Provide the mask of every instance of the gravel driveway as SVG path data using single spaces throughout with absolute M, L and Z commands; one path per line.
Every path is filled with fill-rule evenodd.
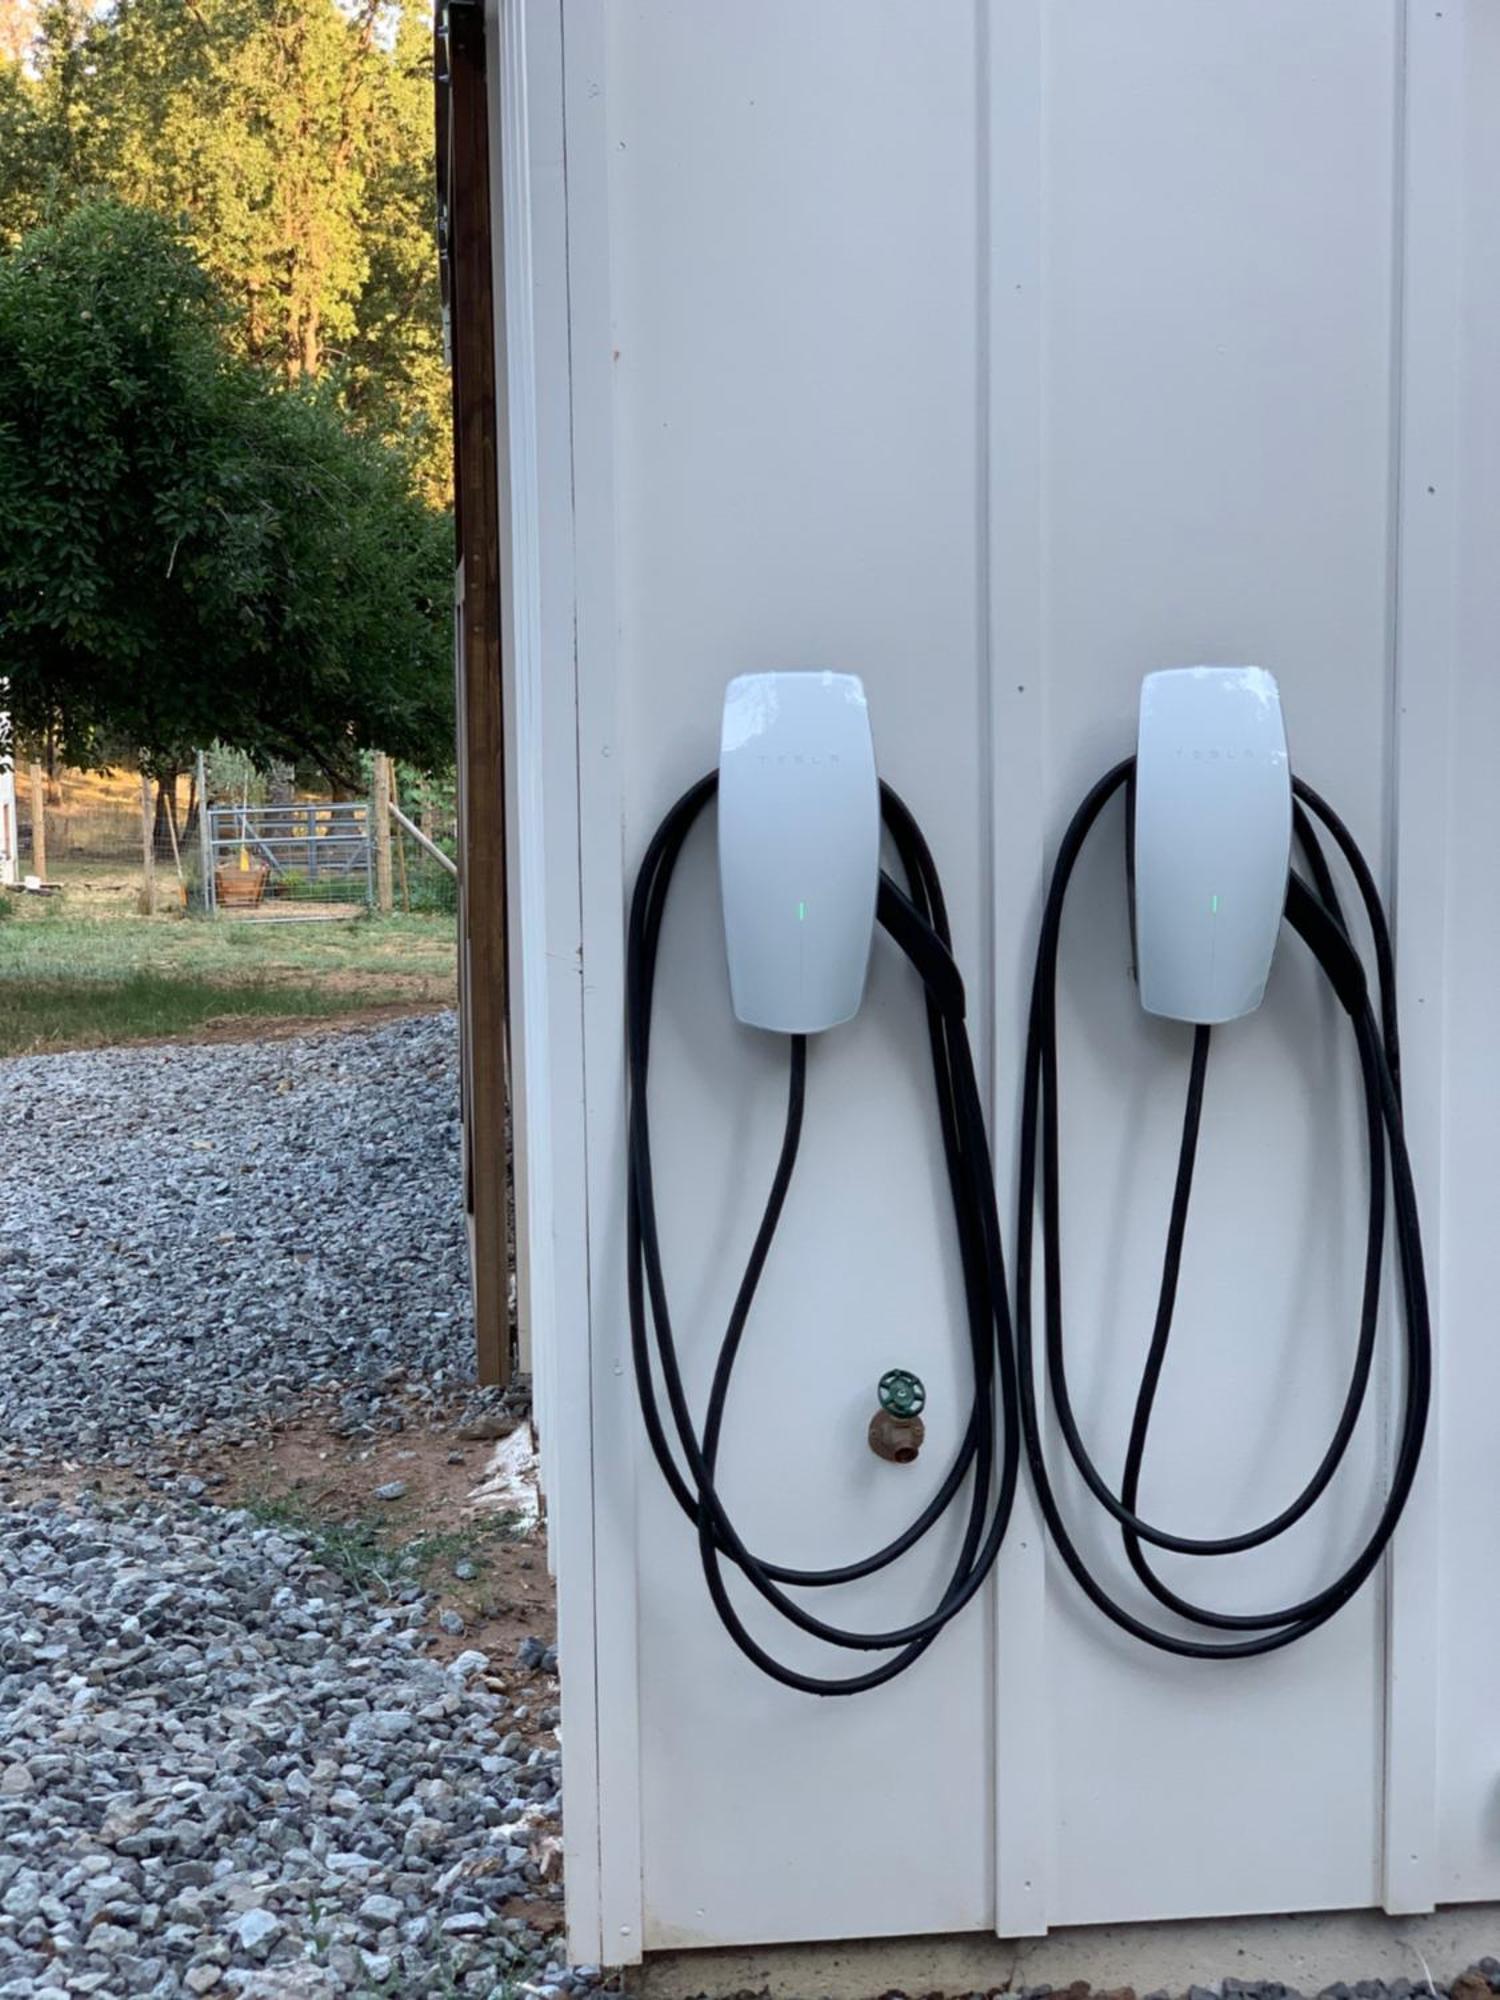
M 459 1184 L 456 1034 L 451 1014 L 404 1020 L 378 1029 L 219 1045 L 129 1048 L 21 1058 L 0 1065 L 0 1121 L 7 1161 L 0 1192 L 0 1453 L 128 1464 L 162 1442 L 187 1439 L 203 1447 L 240 1438 L 305 1390 L 338 1385 L 356 1406 L 396 1372 L 433 1397 L 472 1377 L 473 1352 Z
M 456 1039 L 451 1015 L 278 1040 L 51 1055 L 0 1063 L 0 1473 L 30 1493 L 50 1468 L 60 1495 L 0 1508 L 0 2000 L 238 1995 L 245 1999 L 588 1992 L 598 1976 L 565 1971 L 541 1922 L 554 1903 L 560 1842 L 555 1657 L 531 1638 L 517 1660 L 431 1658 L 430 1605 L 415 1585 L 376 1596 L 320 1562 L 315 1538 L 245 1511 L 202 1504 L 191 1464 L 255 1436 L 312 1390 L 329 1393 L 333 1435 L 370 1435 L 387 1403 L 448 1410 L 474 1368 L 458 1170 Z M 150 1467 L 148 1500 L 94 1490 L 99 1473 Z
M 39 1504 L 0 1515 L 0 1653 L 7 1688 L 0 1728 L 0 1993 L 8 2000 L 61 2000 L 64 1995 L 245 1995 L 247 2000 L 356 1994 L 511 1995 L 513 1972 L 544 1993 L 574 1986 L 523 1919 L 501 1911 L 534 1881 L 557 1834 L 557 1750 L 525 1749 L 502 1697 L 484 1689 L 485 1655 L 470 1651 L 444 1667 L 419 1651 L 420 1601 L 379 1612 L 315 1568 L 301 1542 L 233 1511 L 155 1503 L 119 1508 Z

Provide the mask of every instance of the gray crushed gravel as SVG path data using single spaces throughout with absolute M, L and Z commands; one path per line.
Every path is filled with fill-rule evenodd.
M 473 1377 L 473 1352 L 459 1183 L 457 1048 L 453 1016 L 434 1015 L 358 1030 L 234 1044 L 146 1047 L 45 1055 L 0 1063 L 0 1126 L 7 1134 L 7 1170 L 0 1188 L 0 1453 L 128 1464 L 167 1442 L 237 1443 L 306 1391 L 339 1387 L 346 1423 L 355 1428 L 393 1385 L 436 1401 Z
M 7 2000 L 61 2000 L 73 1995 L 242 1996 L 244 2000 L 319 2000 L 319 1996 L 560 1994 L 596 1990 L 597 1974 L 566 1970 L 534 1928 L 502 1908 L 511 1898 L 558 1895 L 558 1753 L 511 1730 L 506 1697 L 485 1687 L 486 1656 L 471 1651 L 445 1667 L 421 1654 L 422 1600 L 375 1607 L 319 1567 L 301 1538 L 237 1512 L 155 1500 L 121 1509 L 84 1493 L 73 1506 L 47 1501 L 0 1512 L 0 1660 L 7 1696 L 0 1708 L 0 1994 Z M 523 1689 L 526 1704 L 556 1697 L 556 1682 L 540 1675 Z
M 334 1429 L 358 1438 L 430 1409 L 462 1437 L 501 1434 L 504 1398 L 472 1390 L 473 1354 L 459 1177 L 456 1038 L 451 1015 L 279 1040 L 52 1055 L 0 1063 L 0 1128 L 7 1133 L 7 1170 L 0 1182 L 0 1471 L 78 1463 L 77 1496 L 0 1506 L 0 2000 L 71 2000 L 72 1996 L 286 2000 L 591 1992 L 599 1975 L 568 1970 L 530 1919 L 561 1899 L 555 1654 L 536 1639 L 523 1661 L 495 1662 L 473 1649 L 448 1667 L 427 1656 L 430 1607 L 414 1584 L 377 1603 L 319 1564 L 313 1541 L 252 1514 L 195 1504 L 217 1479 L 175 1475 L 196 1454 L 253 1439 L 308 1392 L 330 1392 Z M 92 1470 L 145 1464 L 152 1497 L 125 1504 L 100 1496 Z

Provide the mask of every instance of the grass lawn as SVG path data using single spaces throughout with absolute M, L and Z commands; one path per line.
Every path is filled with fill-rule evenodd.
M 360 917 L 344 921 L 256 923 L 175 916 L 148 918 L 122 912 L 122 905 L 67 894 L 44 902 L 7 895 L 9 914 L 0 918 L 0 1056 L 172 1036 L 216 1036 L 278 1021 L 312 1019 L 400 1005 L 433 1007 L 453 1004 L 455 975 L 455 926 L 452 916 Z

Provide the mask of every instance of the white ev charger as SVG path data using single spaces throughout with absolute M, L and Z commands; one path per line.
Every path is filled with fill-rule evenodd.
M 736 1017 L 748 1026 L 788 1033 L 816 1033 L 852 1019 L 861 1003 L 875 925 L 879 878 L 880 797 L 866 698 L 857 675 L 783 672 L 744 675 L 730 682 L 724 701 L 719 771 L 718 830 L 721 887 L 732 1001 Z
M 1148 1012 L 1190 1022 L 1221 1023 L 1254 1012 L 1262 999 L 1286 901 L 1292 827 L 1291 779 L 1278 690 L 1271 675 L 1259 669 L 1198 667 L 1152 673 L 1142 683 L 1136 760 L 1132 879 L 1140 1002 Z
M 910 811 L 877 776 L 863 689 L 856 676 L 823 672 L 741 675 L 726 693 L 720 767 L 680 798 L 654 835 L 638 875 L 628 934 L 629 1304 L 637 1382 L 648 1438 L 670 1489 L 697 1530 L 706 1584 L 731 1638 L 758 1667 L 787 1686 L 823 1695 L 863 1692 L 908 1669 L 980 1588 L 1004 1539 L 1023 1447 L 1050 1535 L 1079 1586 L 1109 1619 L 1149 1644 L 1190 1657 L 1236 1657 L 1276 1650 L 1324 1624 L 1368 1579 L 1395 1529 L 1417 1470 L 1430 1396 L 1431 1346 L 1418 1219 L 1402 1124 L 1390 934 L 1371 873 L 1342 821 L 1290 770 L 1276 682 L 1255 667 L 1191 667 L 1146 676 L 1136 752 L 1092 787 L 1065 833 L 1044 909 L 1028 1027 L 1022 1117 L 1015 1323 L 1010 1313 L 987 1138 L 964 1019 L 965 1002 L 936 867 Z M 899 1536 L 874 1554 L 828 1570 L 799 1570 L 751 1552 L 717 1493 L 715 1465 L 734 1365 L 795 1165 L 803 1114 L 809 1038 L 858 1011 L 876 924 L 904 954 L 925 987 L 928 1035 L 966 1298 L 974 1397 L 958 1450 L 934 1496 Z M 1329 1447 L 1301 1494 L 1270 1521 L 1237 1535 L 1205 1540 L 1147 1523 L 1134 1509 L 1154 1400 L 1170 1337 L 1213 1025 L 1233 1021 L 1259 1005 L 1283 920 L 1312 952 L 1352 1023 L 1364 1087 L 1371 1186 L 1360 1332 L 1348 1391 Z M 1138 1392 L 1120 1493 L 1114 1493 L 1088 1456 L 1070 1402 L 1060 1295 L 1056 984 L 1062 908 L 1079 851 L 1106 803 L 1127 787 L 1137 974 L 1143 1007 L 1194 1024 L 1184 1124 L 1153 1337 Z M 789 1095 L 781 1159 L 722 1343 L 701 1428 L 688 1406 L 676 1353 L 657 1234 L 647 1099 L 651 1017 L 662 917 L 675 863 L 699 813 L 719 793 L 720 875 L 733 1006 L 740 1021 L 789 1036 Z M 1373 1530 L 1353 1560 L 1326 1586 L 1294 1604 L 1250 1615 L 1208 1611 L 1170 1589 L 1151 1568 L 1148 1546 L 1199 1557 L 1229 1556 L 1273 1541 L 1307 1513 L 1331 1483 L 1360 1416 L 1372 1369 L 1383 1267 L 1388 1179 L 1395 1216 L 1406 1350 L 1405 1403 L 1390 1489 Z M 1093 1498 L 1117 1520 L 1134 1573 L 1180 1625 L 1158 1628 L 1119 1603 L 1095 1576 L 1072 1539 L 1049 1475 L 1035 1390 L 1031 1269 L 1040 1237 L 1047 1375 L 1061 1435 Z M 858 1633 L 816 1616 L 787 1591 L 864 1579 L 906 1554 L 954 1505 L 967 1510 L 960 1551 L 936 1606 L 894 1630 Z M 727 1561 L 790 1623 L 836 1647 L 886 1656 L 864 1671 L 834 1678 L 806 1674 L 775 1659 L 745 1627 L 724 1584 Z M 925 1390 L 896 1369 L 883 1378 L 869 1443 L 896 1463 L 916 1455 Z M 1374 943 L 1379 1016 L 1321 844 L 1320 825 L 1349 865 Z M 879 868 L 881 822 L 900 862 L 904 885 Z M 1306 874 L 1289 865 L 1294 840 Z

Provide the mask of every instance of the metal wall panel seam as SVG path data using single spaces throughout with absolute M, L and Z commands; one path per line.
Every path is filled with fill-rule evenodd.
M 522 978 L 537 980 L 536 1015 L 529 996 L 524 1072 L 528 1116 L 538 1106 L 548 1130 L 529 1136 L 531 1175 L 529 1219 L 536 1409 L 549 1523 L 548 1566 L 555 1575 L 565 1498 L 550 1479 L 552 1427 L 561 1421 L 558 1382 L 564 1328 L 584 1324 L 571 1293 L 585 1253 L 581 1237 L 581 1036 L 573 585 L 571 441 L 560 23 L 555 0 L 515 0 L 518 73 L 524 77 L 526 132 L 529 384 L 534 449 L 535 685 L 519 673 L 517 758 L 522 767 L 516 789 L 537 894 L 524 908 Z M 555 1066 L 578 1065 L 559 1101 Z M 560 1266 L 556 1250 L 575 1226 L 580 1236 Z M 559 1227 L 574 1200 L 580 1203 L 577 1222 Z M 548 762 L 554 743 L 566 753 Z
M 1409 1137 L 1419 1188 L 1441 1380 L 1443 1285 L 1443 1175 L 1448 858 L 1453 838 L 1451 807 L 1452 681 L 1457 609 L 1456 528 L 1463 134 L 1462 67 L 1466 0 L 1406 5 L 1401 103 L 1399 434 L 1393 693 L 1394 908 Z M 1436 1824 L 1440 1506 L 1438 1404 L 1435 1396 L 1422 1468 L 1388 1564 L 1383 1904 L 1393 1914 L 1429 1910 L 1440 1900 Z
M 641 1953 L 642 1898 L 636 1544 L 637 1423 L 622 1300 L 626 1297 L 622 1189 L 625 1167 L 623 802 L 620 772 L 613 468 L 615 415 L 610 280 L 610 187 L 607 109 L 607 11 L 602 0 L 571 0 L 563 14 L 563 34 L 573 466 L 584 1075 L 593 1464 L 594 1671 L 597 1703 L 601 1958 L 612 1964 L 637 1962 Z
M 989 879 L 992 913 L 990 1022 L 992 1146 L 1005 1242 L 1012 1248 L 1022 1054 L 1029 982 L 1028 948 L 1037 924 L 1043 863 L 1044 794 L 1043 409 L 1043 0 L 978 1 L 977 28 L 981 101 L 981 294 L 988 375 L 981 390 L 984 443 L 980 527 L 987 540 L 984 650 L 989 678 Z M 1046 1661 L 1046 1555 L 1042 1525 L 1029 1480 L 1023 1476 L 995 1580 L 995 1927 L 1000 1936 L 1038 1936 L 1047 1930 L 1052 1816 Z
M 531 1228 L 548 1242 L 531 1267 L 537 1283 L 551 1258 L 552 1290 L 538 1318 L 538 1373 L 546 1379 L 543 1444 L 548 1470 L 549 1561 L 558 1573 L 558 1639 L 569 1660 L 562 1739 L 563 1789 L 572 1802 L 564 1832 L 570 1953 L 578 1961 L 601 1957 L 597 1684 L 595 1676 L 593 1437 L 588 1327 L 586 1178 L 577 780 L 577 700 L 574 635 L 570 360 L 567 339 L 567 242 L 561 0 L 500 0 L 505 12 L 506 90 L 518 92 L 527 136 L 530 312 L 549 337 L 533 338 L 531 385 L 535 431 L 537 677 L 534 704 L 518 701 L 517 761 L 540 781 L 521 793 L 522 833 L 544 894 L 540 910 L 525 906 L 524 977 L 538 976 L 545 1036 L 529 1035 L 516 1071 L 536 1123 L 547 1121 L 550 1162 L 546 1173 L 533 1155 Z M 550 1425 L 567 1410 L 574 1421 Z

